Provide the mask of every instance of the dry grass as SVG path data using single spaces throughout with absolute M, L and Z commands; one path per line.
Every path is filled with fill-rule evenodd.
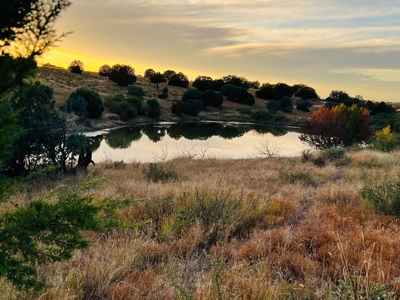
M 93 246 L 75 255 L 70 261 L 39 267 L 38 274 L 50 285 L 38 296 L 20 295 L 6 282 L 0 281 L 1 299 L 264 299 L 338 299 L 368 299 L 367 295 L 394 295 L 393 299 L 400 298 L 400 222 L 394 217 L 375 214 L 358 193 L 362 186 L 361 176 L 384 171 L 394 177 L 400 170 L 399 153 L 387 154 L 366 150 L 346 153 L 347 164 L 337 164 L 332 159 L 322 168 L 298 158 L 275 158 L 236 160 L 207 159 L 203 160 L 177 159 L 163 163 L 166 169 L 172 168 L 179 174 L 178 181 L 153 182 L 147 181 L 142 171 L 143 165 L 127 164 L 123 167 L 108 168 L 106 164 L 96 166 L 95 172 L 109 179 L 92 192 L 96 199 L 110 196 L 120 198 L 147 198 L 120 212 L 121 218 L 134 223 L 152 219 L 151 224 L 104 235 L 87 233 L 93 240 Z M 59 182 L 51 182 L 41 179 L 14 197 L 14 201 L 22 205 Z M 76 185 L 83 178 L 67 177 L 61 183 Z

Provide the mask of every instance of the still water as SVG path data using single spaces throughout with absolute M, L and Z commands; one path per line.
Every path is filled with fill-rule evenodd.
M 93 161 L 100 162 L 110 159 L 114 161 L 122 160 L 126 162 L 152 162 L 169 160 L 178 157 L 211 158 L 250 158 L 268 156 L 268 152 L 277 156 L 299 156 L 304 149 L 309 149 L 308 145 L 303 144 L 298 138 L 300 134 L 293 129 L 283 127 L 235 124 L 205 123 L 201 124 L 178 124 L 148 125 L 140 127 L 125 127 L 107 131 L 87 133 L 88 143 L 93 151 Z

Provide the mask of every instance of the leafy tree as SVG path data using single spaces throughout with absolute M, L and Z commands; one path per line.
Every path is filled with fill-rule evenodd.
M 250 83 L 247 79 L 243 77 L 239 77 L 235 75 L 226 75 L 228 76 L 224 76 L 223 79 L 225 84 L 231 84 L 239 87 L 243 87 L 247 89 L 250 88 Z
M 147 114 L 148 117 L 155 118 L 161 115 L 161 111 L 159 102 L 155 99 L 148 99 L 146 103 L 148 107 Z
M 334 102 L 341 103 L 345 101 L 346 100 L 350 99 L 350 97 L 346 92 L 339 90 L 332 90 L 330 94 L 325 100 L 328 102 Z
M 177 73 L 173 70 L 165 70 L 163 74 L 168 81 L 170 79 L 172 75 L 176 74 Z
M 99 75 L 105 77 L 109 77 L 111 71 L 111 67 L 108 65 L 106 64 L 102 66 L 99 69 Z
M 293 95 L 292 90 L 292 88 L 288 85 L 284 83 L 278 83 L 274 85 L 274 88 L 276 95 L 277 98 L 275 99 L 281 99 L 285 97 L 290 97 Z
M 203 94 L 203 93 L 195 89 L 189 89 L 185 91 L 182 96 L 182 101 L 185 102 L 189 100 L 190 99 L 196 100 L 200 100 L 201 101 Z
M 196 88 L 201 92 L 204 92 L 205 90 L 214 89 L 215 84 L 212 78 L 207 76 L 198 76 L 193 83 L 192 86 Z
M 223 96 L 219 93 L 211 89 L 204 91 L 201 99 L 202 99 L 203 104 L 205 107 L 208 106 L 218 107 L 222 105 L 223 103 Z
M 153 69 L 147 69 L 144 74 L 145 79 L 146 78 L 150 78 L 152 75 L 156 73 Z
M 88 187 L 95 187 L 96 179 L 85 181 L 80 189 L 63 190 L 57 200 L 51 202 L 45 197 L 34 200 L 25 205 L 9 209 L 2 207 L 0 218 L 0 276 L 4 277 L 18 288 L 28 290 L 33 289 L 38 290 L 44 287 L 44 283 L 38 280 L 36 269 L 37 265 L 60 261 L 71 257 L 75 249 L 85 249 L 90 243 L 83 233 L 88 230 L 106 231 L 119 225 L 114 213 L 117 208 L 127 205 L 132 201 L 116 201 L 112 199 L 104 199 L 94 205 L 92 197 L 86 193 L 82 196 L 81 191 Z M 33 59 L 58 40 L 53 29 L 53 22 L 61 11 L 70 5 L 70 1 L 60 0 L 23 0 L 0 1 L 0 95 L 12 88 L 19 85 L 25 77 L 36 65 Z M 15 153 L 15 148 L 22 136 L 26 139 L 35 139 L 35 144 L 31 144 L 32 150 L 39 146 L 38 141 L 44 150 L 50 137 L 62 142 L 55 149 L 45 148 L 51 159 L 63 157 L 63 150 L 76 143 L 77 135 L 68 140 L 71 136 L 65 121 L 56 114 L 50 88 L 36 83 L 17 92 L 9 102 L 0 99 L 0 167 L 2 172 L 7 168 L 9 161 Z M 30 41 L 23 56 L 15 58 L 5 53 L 12 41 Z M 0 177 L 0 202 L 8 201 L 9 181 Z M 33 116 L 38 119 L 29 120 Z M 29 125 L 23 130 L 24 124 Z M 40 134 L 43 138 L 39 139 Z
M 136 77 L 134 68 L 128 65 L 127 65 L 115 64 L 117 65 L 113 65 L 108 76 L 110 80 L 120 86 L 127 86 L 132 84 L 136 82 L 137 81 L 137 77 Z
M 257 92 L 256 90 L 256 96 L 263 99 L 270 100 L 278 100 L 277 95 L 274 88 L 274 85 L 267 83 L 261 86 Z
M 279 100 L 279 101 L 282 111 L 286 112 L 290 112 L 289 113 L 293 111 L 293 101 L 291 97 L 284 97 Z
M 324 107 L 313 114 L 309 120 L 306 120 L 302 128 L 302 133 L 299 139 L 318 149 L 321 149 L 338 146 L 349 146 L 357 142 L 365 141 L 371 136 L 370 119 L 369 111 L 364 108 L 360 108 L 355 105 L 348 107 L 343 104 L 331 108 Z
M 81 74 L 84 70 L 84 66 L 82 61 L 78 60 L 75 60 L 69 65 L 68 70 L 72 73 Z
M 214 90 L 219 92 L 225 84 L 224 80 L 222 79 L 215 79 L 217 80 L 213 80 L 213 88 Z
M 145 93 L 142 87 L 136 86 L 130 86 L 128 89 L 127 95 L 130 96 L 135 96 L 142 100 L 145 95 Z
M 378 149 L 385 152 L 389 152 L 396 148 L 398 141 L 396 136 L 391 130 L 390 125 L 387 126 L 381 130 L 376 132 L 375 135 L 374 146 Z
M 270 113 L 275 114 L 276 114 L 277 111 L 282 110 L 282 108 L 280 102 L 275 100 L 271 100 L 269 101 L 268 101 L 267 105 L 267 109 L 268 109 Z
M 166 99 L 168 96 L 168 88 L 169 87 L 165 86 L 162 91 L 161 94 L 158 95 L 158 98 L 162 99 Z
M 203 104 L 200 100 L 194 99 L 190 99 L 186 101 L 184 107 L 184 113 L 189 115 L 196 116 L 201 112 L 203 108 Z
M 84 140 L 83 135 L 74 134 L 68 126 L 66 120 L 59 115 L 55 107 L 55 101 L 53 95 L 53 89 L 38 82 L 32 85 L 19 90 L 14 95 L 10 100 L 11 108 L 15 111 L 22 111 L 18 115 L 18 124 L 24 131 L 15 142 L 12 146 L 12 156 L 9 162 L 6 166 L 6 173 L 10 176 L 17 176 L 27 171 L 31 171 L 47 165 L 60 166 L 64 172 L 67 172 L 67 163 L 71 166 L 74 161 L 73 155 L 76 155 Z
M 258 81 L 249 81 L 250 87 L 250 88 L 259 89 L 260 87 L 260 82 Z
M 167 82 L 167 79 L 165 75 L 160 73 L 161 72 L 157 72 L 152 75 L 151 75 L 150 80 L 154 85 L 155 83 L 158 89 L 158 83 L 163 83 Z
M 85 117 L 89 116 L 87 106 L 88 104 L 84 98 L 80 96 L 76 97 L 68 98 L 64 104 L 60 107 L 60 110 L 65 112 L 72 113 L 80 117 Z
M 296 97 L 300 97 L 304 99 L 319 99 L 319 97 L 316 92 L 315 89 L 312 88 L 307 86 L 303 86 L 299 88 L 294 94 Z
M 168 81 L 168 85 L 180 87 L 187 88 L 189 84 L 189 81 L 187 76 L 180 72 L 171 75 Z
M 68 103 L 72 97 L 72 99 L 83 98 L 87 104 L 87 108 L 88 116 L 91 118 L 100 118 L 104 110 L 104 108 L 102 100 L 99 94 L 95 91 L 90 89 L 84 88 L 78 88 L 78 89 L 71 93 L 69 97 L 66 102 L 67 103 Z
M 177 102 L 173 102 L 171 106 L 171 113 L 172 113 L 180 117 L 183 113 L 184 112 L 185 104 L 183 101 L 179 101 Z
M 242 87 L 235 86 L 231 84 L 226 84 L 221 90 L 221 94 L 224 96 L 228 97 L 228 100 L 232 101 L 249 105 L 253 105 L 255 102 L 253 95 L 249 94 L 246 88 Z

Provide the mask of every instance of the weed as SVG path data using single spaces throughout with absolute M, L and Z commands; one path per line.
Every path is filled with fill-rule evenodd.
M 292 172 L 287 170 L 283 170 L 279 172 L 279 177 L 284 181 L 291 184 L 303 183 L 307 185 L 312 185 L 315 183 L 313 178 L 309 171 L 300 171 Z
M 164 165 L 156 164 L 151 163 L 148 168 L 144 167 L 143 167 L 142 171 L 148 181 L 157 182 L 177 181 L 178 179 L 178 173 L 174 170 L 172 168 L 168 168 Z

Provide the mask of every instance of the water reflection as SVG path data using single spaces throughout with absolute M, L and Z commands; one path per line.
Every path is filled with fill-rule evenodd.
M 87 143 L 94 153 L 94 158 L 98 161 L 105 158 L 129 160 L 133 159 L 150 162 L 155 160 L 158 155 L 155 153 L 162 148 L 168 148 L 168 159 L 179 156 L 184 148 L 189 148 L 196 152 L 196 147 L 203 150 L 206 149 L 210 150 L 210 156 L 216 156 L 226 158 L 244 158 L 256 156 L 255 149 L 255 145 L 268 138 L 269 142 L 278 144 L 284 148 L 280 155 L 286 156 L 300 155 L 302 150 L 306 148 L 298 139 L 299 133 L 293 131 L 289 131 L 283 127 L 252 125 L 238 125 L 228 124 L 208 123 L 206 124 L 181 124 L 160 125 L 156 126 L 148 125 L 141 127 L 129 127 L 116 129 L 96 135 L 92 133 L 90 137 L 87 137 Z

